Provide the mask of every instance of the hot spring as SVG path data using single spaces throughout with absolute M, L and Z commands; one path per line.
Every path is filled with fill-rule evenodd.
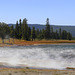
M 37 45 L 33 46 L 22 46 L 8 47 L 0 47 L 0 66 L 11 66 L 15 67 L 20 66 L 18 67 L 22 66 L 20 67 L 26 67 L 41 68 L 56 69 L 65 69 L 67 67 L 75 67 L 75 45 Z

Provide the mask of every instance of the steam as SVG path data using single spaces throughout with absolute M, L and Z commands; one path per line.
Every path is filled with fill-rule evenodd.
M 60 45 L 62 46 L 58 45 L 59 46 L 53 45 L 43 45 L 41 46 L 34 46 L 20 47 L 15 47 L 13 48 L 9 47 L 11 48 L 6 47 L 2 48 L 1 46 L 0 51 L 0 63 L 1 63 L 0 65 L 17 66 L 29 67 L 40 68 L 44 68 L 59 69 L 63 69 L 67 67 L 75 67 L 75 46 L 64 46 Z

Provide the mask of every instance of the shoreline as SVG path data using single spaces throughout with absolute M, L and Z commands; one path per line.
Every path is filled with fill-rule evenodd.
M 19 69 L 15 68 L 0 68 L 0 75 L 75 75 L 75 70 L 64 70 L 50 69 L 25 69 L 23 68 L 24 69 L 17 68 Z
M 39 41 L 31 41 L 19 40 L 15 39 L 13 43 L 11 39 L 10 44 L 8 41 L 5 43 L 4 44 L 0 43 L 0 47 L 5 47 L 18 46 L 24 46 L 37 45 L 44 45 L 48 44 L 53 45 L 75 45 L 75 40 L 70 40 L 72 41 L 68 40 L 51 40 Z
M 29 46 L 34 45 L 32 46 L 43 45 L 75 45 L 75 43 L 50 43 L 48 44 L 30 44 L 24 45 L 18 44 L 20 45 L 16 44 L 11 44 L 13 45 L 7 44 L 0 44 L 0 47 L 9 47 L 22 46 Z
M 39 69 L 35 68 L 37 69 L 33 68 L 26 67 L 22 68 L 18 68 L 8 67 L 0 67 L 0 75 L 75 75 L 75 68 L 69 67 L 66 68 L 62 70 L 60 69 Z M 75 41 L 62 40 L 58 40 L 52 41 L 53 40 L 45 41 L 29 41 L 19 40 L 15 40 L 13 44 L 12 40 L 10 43 L 6 43 L 4 44 L 0 43 L 0 47 L 7 47 L 20 46 L 24 46 L 37 45 L 47 45 L 45 44 L 50 45 L 75 45 Z

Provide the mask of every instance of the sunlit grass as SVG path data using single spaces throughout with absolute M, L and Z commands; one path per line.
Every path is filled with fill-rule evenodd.
M 16 39 L 11 39 L 13 38 L 8 39 L 4 39 L 4 44 L 2 43 L 2 39 L 0 37 L 0 46 L 6 46 L 19 45 L 23 46 L 26 45 L 32 45 L 45 44 L 55 44 L 68 43 L 75 43 L 75 40 L 53 40 L 55 39 L 48 40 L 44 40 L 46 39 L 41 40 L 29 41 Z

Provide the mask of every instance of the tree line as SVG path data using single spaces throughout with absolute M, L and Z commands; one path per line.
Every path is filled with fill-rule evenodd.
M 17 20 L 15 27 L 13 25 L 10 27 L 5 23 L 0 23 L 0 36 L 2 39 L 7 38 L 11 38 L 9 37 L 13 38 L 26 40 L 29 41 L 33 40 L 32 41 L 36 39 L 39 40 L 46 39 L 47 40 L 54 39 L 58 40 L 57 39 L 67 40 L 71 40 L 72 38 L 72 34 L 71 33 L 66 31 L 67 30 L 61 30 L 61 27 L 58 31 L 57 29 L 54 33 L 53 27 L 51 27 L 51 25 L 49 23 L 49 18 L 47 18 L 46 23 L 45 29 L 39 30 L 40 29 L 35 29 L 35 27 L 30 28 L 27 23 L 27 19 L 25 17 L 25 20 L 24 18 L 22 22 L 20 18 L 19 23 Z

